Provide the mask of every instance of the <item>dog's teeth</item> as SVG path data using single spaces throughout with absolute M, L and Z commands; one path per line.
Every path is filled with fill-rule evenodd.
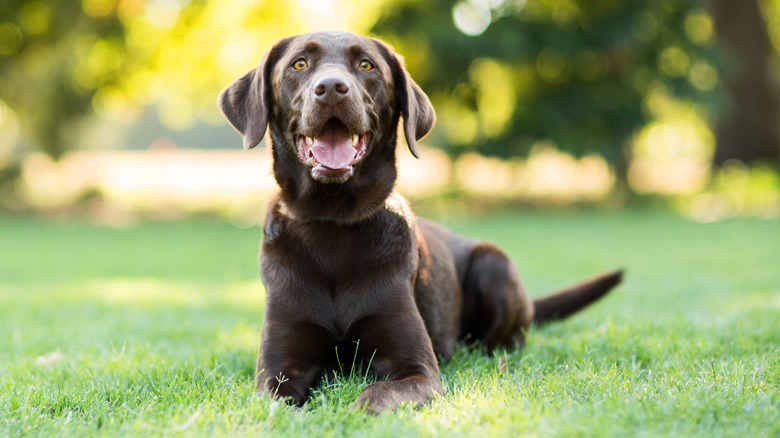
M 352 135 L 352 145 L 353 147 L 356 146 L 359 140 L 359 136 L 357 135 Z
M 311 146 L 313 143 L 313 139 L 310 137 L 305 137 L 305 142 L 306 140 L 307 145 Z

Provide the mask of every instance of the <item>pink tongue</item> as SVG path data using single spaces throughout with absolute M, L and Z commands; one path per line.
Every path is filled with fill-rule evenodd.
M 319 163 L 328 168 L 336 170 L 345 168 L 350 165 L 356 156 L 357 150 L 352 147 L 352 137 L 342 122 L 328 122 L 315 140 L 311 148 L 311 152 Z

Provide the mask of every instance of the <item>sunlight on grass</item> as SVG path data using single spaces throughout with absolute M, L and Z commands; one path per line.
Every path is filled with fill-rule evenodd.
M 723 313 L 733 316 L 740 315 L 746 313 L 754 313 L 758 312 L 765 313 L 777 312 L 780 316 L 780 285 L 775 290 L 765 291 L 746 291 L 741 294 L 741 299 L 737 302 L 730 301 L 722 304 L 718 310 Z
M 24 196 L 29 204 L 45 211 L 80 209 L 91 220 L 99 224 L 126 227 L 134 224 L 139 214 L 166 217 L 195 213 L 214 212 L 240 226 L 252 226 L 262 221 L 262 204 L 278 189 L 271 173 L 271 160 L 269 151 L 214 151 L 178 149 L 172 144 L 156 144 L 149 151 L 87 152 L 71 152 L 57 163 L 42 154 L 29 154 L 22 169 Z M 470 196 L 499 200 L 520 199 L 551 203 L 595 202 L 607 198 L 615 183 L 614 172 L 603 159 L 594 155 L 575 159 L 570 155 L 558 152 L 548 144 L 540 143 L 527 159 L 501 160 L 468 153 L 453 161 L 441 150 L 423 149 L 423 159 L 417 160 L 403 151 L 399 155 L 398 190 L 414 199 L 430 197 L 461 191 Z
M 483 157 L 477 154 L 464 154 L 456 160 L 453 167 L 458 179 L 458 184 L 467 192 L 479 196 L 490 196 L 502 199 L 532 199 L 554 204 L 564 204 L 580 201 L 594 201 L 603 200 L 611 191 L 615 182 L 614 173 L 602 158 L 595 156 L 588 156 L 576 159 L 570 155 L 559 152 L 548 144 L 538 144 L 527 160 L 504 160 Z
M 71 152 L 57 163 L 40 153 L 28 155 L 22 167 L 22 194 L 27 204 L 41 211 L 68 215 L 79 214 L 96 223 L 121 228 L 130 226 L 141 217 L 175 218 L 195 213 L 216 214 L 241 227 L 255 226 L 263 220 L 264 204 L 278 188 L 271 174 L 271 158 L 268 150 L 240 151 L 178 149 L 175 145 L 163 142 L 146 151 Z M 550 142 L 536 144 L 528 158 L 503 160 L 467 153 L 454 160 L 438 149 L 423 149 L 419 161 L 402 151 L 398 155 L 399 167 L 398 190 L 413 200 L 431 200 L 425 205 L 437 205 L 452 195 L 500 204 L 522 202 L 563 205 L 603 203 L 612 195 L 616 185 L 615 170 L 602 158 L 592 155 L 579 158 L 557 151 Z M 663 194 L 677 211 L 700 222 L 711 222 L 739 216 L 771 218 L 780 216 L 780 177 L 768 166 L 748 166 L 736 161 L 727 162 L 721 169 L 712 169 L 708 163 L 711 148 L 695 123 L 679 119 L 675 121 L 659 121 L 637 135 L 634 158 L 628 170 L 628 183 L 641 194 Z
M 254 367 L 262 320 L 263 290 L 255 269 L 258 232 L 216 222 L 182 221 L 175 224 L 145 223 L 123 230 L 46 222 L 0 221 L 0 237 L 16 250 L 0 264 L 0 334 L 0 396 L 0 435 L 100 436 L 287 436 L 291 434 L 388 437 L 411 436 L 633 436 L 639 430 L 652 436 L 778 435 L 780 366 L 776 275 L 765 263 L 776 258 L 777 221 L 737 219 L 705 225 L 656 212 L 607 214 L 579 212 L 561 215 L 528 211 L 520 214 L 459 220 L 451 225 L 467 235 L 499 241 L 513 256 L 530 288 L 536 293 L 594 269 L 621 263 L 629 270 L 624 284 L 589 310 L 562 323 L 532 328 L 524 351 L 497 351 L 493 356 L 460 345 L 452 359 L 440 367 L 446 394 L 419 410 L 407 405 L 373 419 L 346 409 L 375 377 L 364 369 L 347 376 L 329 376 L 312 390 L 312 397 L 301 410 L 254 393 Z
M 729 160 L 719 169 L 715 169 L 714 176 L 707 186 L 699 192 L 687 197 L 683 197 L 675 202 L 677 209 L 685 213 L 687 209 L 691 217 L 700 222 L 712 222 L 742 216 L 752 216 L 762 218 L 772 218 L 780 216 L 780 178 L 776 172 L 766 165 L 747 166 L 737 160 Z
M 131 278 L 116 278 L 108 280 L 94 281 L 87 283 L 81 295 L 82 298 L 90 297 L 109 304 L 117 305 L 128 304 L 148 306 L 177 304 L 192 307 L 201 307 L 218 303 L 239 306 L 251 306 L 258 309 L 262 307 L 264 294 L 262 282 L 259 278 L 253 281 L 221 285 L 212 289 L 204 289 L 203 285 L 182 283 L 150 278 L 143 279 Z

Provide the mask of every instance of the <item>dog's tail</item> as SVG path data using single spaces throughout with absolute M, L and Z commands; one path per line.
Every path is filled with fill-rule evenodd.
M 557 320 L 563 319 L 577 312 L 603 296 L 623 279 L 623 270 L 619 270 L 610 273 L 604 274 L 534 300 L 535 313 L 533 319 L 533 323 L 538 325 Z

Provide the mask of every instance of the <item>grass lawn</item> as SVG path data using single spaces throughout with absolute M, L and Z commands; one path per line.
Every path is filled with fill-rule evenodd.
M 605 270 L 620 267 L 628 269 L 625 283 L 597 305 L 567 321 L 532 330 L 525 351 L 502 352 L 493 357 L 462 349 L 441 370 L 447 394 L 419 410 L 408 407 L 373 418 L 346 409 L 371 376 L 360 373 L 324 381 L 303 409 L 297 410 L 253 393 L 253 374 L 264 296 L 256 265 L 260 229 L 239 229 L 225 223 L 188 220 L 177 223 L 146 223 L 124 231 L 100 228 L 81 223 L 58 223 L 40 220 L 0 219 L 0 436 L 373 436 L 703 436 L 780 436 L 780 222 L 740 219 L 702 225 L 660 212 L 572 213 L 529 213 L 443 221 L 466 234 L 497 242 L 511 254 L 533 296 Z

